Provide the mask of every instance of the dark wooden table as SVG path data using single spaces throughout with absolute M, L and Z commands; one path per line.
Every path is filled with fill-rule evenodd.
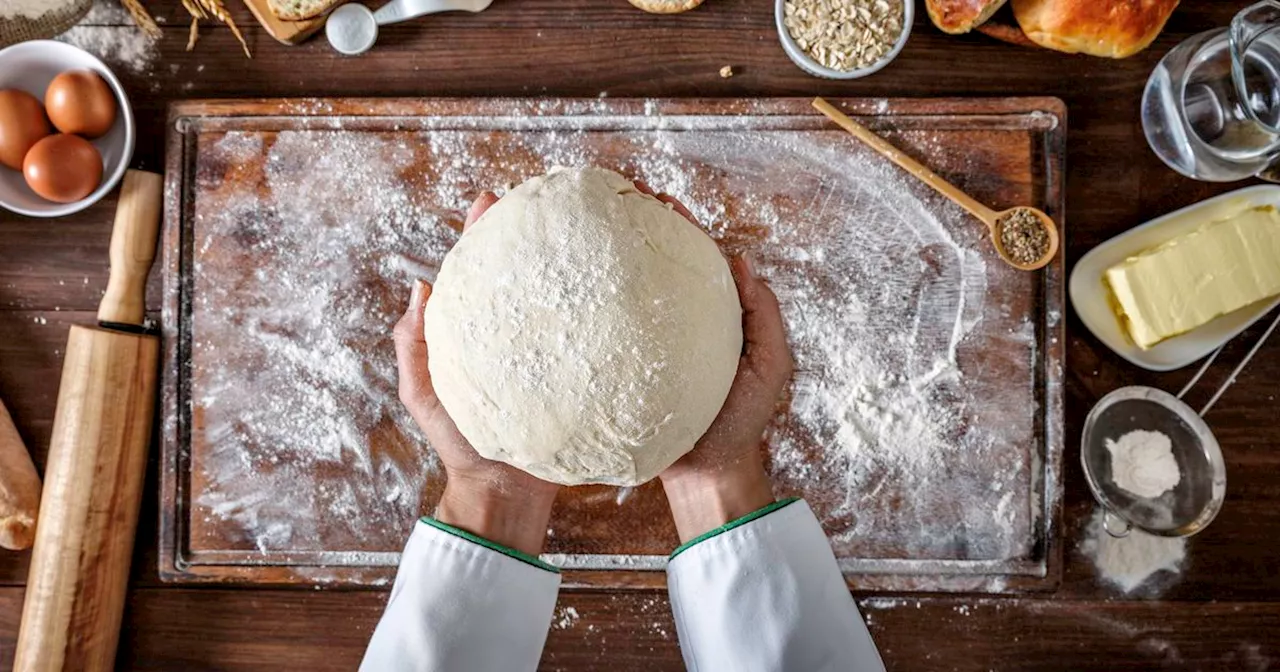
M 1185 0 L 1154 47 L 1126 61 L 1109 61 L 1006 46 L 980 36 L 950 37 L 920 19 L 906 49 L 888 69 L 863 81 L 842 83 L 809 78 L 788 61 L 777 41 L 771 1 L 712 0 L 691 14 L 647 16 L 621 0 L 498 0 L 483 15 L 445 15 L 386 28 L 377 49 L 359 58 L 338 58 L 321 40 L 288 49 L 265 35 L 238 1 L 229 3 L 256 56 L 247 62 L 228 30 L 207 26 L 194 52 L 186 52 L 187 14 L 175 0 L 148 0 L 165 25 L 158 58 L 141 72 L 118 69 L 135 102 L 139 131 L 138 158 L 153 168 L 161 165 L 165 106 L 180 98 L 288 96 L 963 96 L 1058 95 L 1069 107 L 1066 246 L 1069 264 L 1099 242 L 1145 220 L 1236 186 L 1196 183 L 1167 170 L 1146 146 L 1137 116 L 1142 85 L 1161 54 L 1190 34 L 1224 25 L 1244 1 Z M 1077 462 L 1077 445 L 1084 417 L 1095 400 L 1118 386 L 1140 382 L 1176 390 L 1192 372 L 1153 375 L 1126 364 L 1090 336 L 1073 314 L 1068 323 L 1065 575 L 1053 594 L 995 598 L 979 596 L 858 596 L 885 661 L 894 670 L 1280 669 L 1280 356 L 1280 340 L 1266 347 L 1208 416 L 1225 453 L 1230 484 L 1224 509 L 1214 525 L 1190 541 L 1184 571 L 1128 598 L 1103 585 L 1077 547 L 1093 507 Z M 119 652 L 119 668 L 163 670 L 354 670 L 386 599 L 386 591 L 187 588 L 162 585 L 156 576 L 154 459 Z M 108 237 L 115 203 L 110 197 L 82 214 L 58 220 L 25 219 L 0 211 L 0 392 L 41 466 L 51 431 L 67 324 L 90 322 L 106 281 Z M 665 592 L 565 592 L 548 642 L 542 664 L 547 669 L 657 670 L 682 668 Z M 0 667 L 11 665 L 29 555 L 0 551 Z M 1255 327 L 1227 351 L 1207 382 L 1215 386 L 1261 330 Z M 728 63 L 737 71 L 729 80 L 717 74 Z M 155 309 L 161 299 L 156 288 L 148 298 Z

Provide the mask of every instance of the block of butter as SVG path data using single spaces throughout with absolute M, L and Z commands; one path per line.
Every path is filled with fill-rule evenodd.
M 1144 350 L 1166 339 L 1189 331 L 1218 317 L 1280 293 L 1280 214 L 1271 205 L 1246 210 L 1229 218 L 1211 222 L 1195 230 L 1131 257 L 1107 270 L 1104 277 L 1117 313 L 1133 341 Z

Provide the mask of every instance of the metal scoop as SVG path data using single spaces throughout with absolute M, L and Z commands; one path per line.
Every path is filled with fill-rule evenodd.
M 1197 412 L 1181 400 L 1196 384 L 1221 352 L 1222 347 L 1210 357 L 1176 397 L 1159 389 L 1143 386 L 1123 387 L 1108 394 L 1097 403 L 1087 417 L 1082 438 L 1081 459 L 1088 484 L 1096 500 L 1104 509 L 1103 528 L 1113 537 L 1125 537 L 1135 527 L 1156 535 L 1170 537 L 1191 536 L 1205 528 L 1219 512 L 1225 497 L 1225 465 L 1219 444 L 1203 418 L 1232 383 L 1280 323 L 1280 312 L 1276 319 L 1208 402 Z M 1160 432 L 1169 437 L 1181 477 L 1177 486 L 1155 498 L 1139 497 L 1121 488 L 1113 482 L 1110 454 L 1106 446 L 1107 439 L 1118 439 L 1128 432 L 1139 429 Z
M 326 37 L 334 49 L 345 55 L 357 55 L 368 51 L 377 40 L 379 26 L 410 20 L 428 14 L 450 11 L 467 11 L 475 13 L 482 11 L 490 5 L 493 0 L 392 0 L 375 12 L 358 3 L 352 3 L 341 6 L 330 14 L 325 27 Z

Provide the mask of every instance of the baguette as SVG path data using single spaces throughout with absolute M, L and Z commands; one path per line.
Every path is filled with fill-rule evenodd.
M 0 547 L 12 550 L 23 550 L 30 547 L 34 540 L 36 520 L 41 492 L 41 484 L 29 454 L 18 433 L 6 408 L 0 401 Z

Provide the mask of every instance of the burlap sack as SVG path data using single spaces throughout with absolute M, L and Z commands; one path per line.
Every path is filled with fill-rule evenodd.
M 93 0 L 78 0 L 64 7 L 47 13 L 35 19 L 20 18 L 0 18 L 0 48 L 28 40 L 51 38 L 66 31 L 82 19 L 92 6 Z

